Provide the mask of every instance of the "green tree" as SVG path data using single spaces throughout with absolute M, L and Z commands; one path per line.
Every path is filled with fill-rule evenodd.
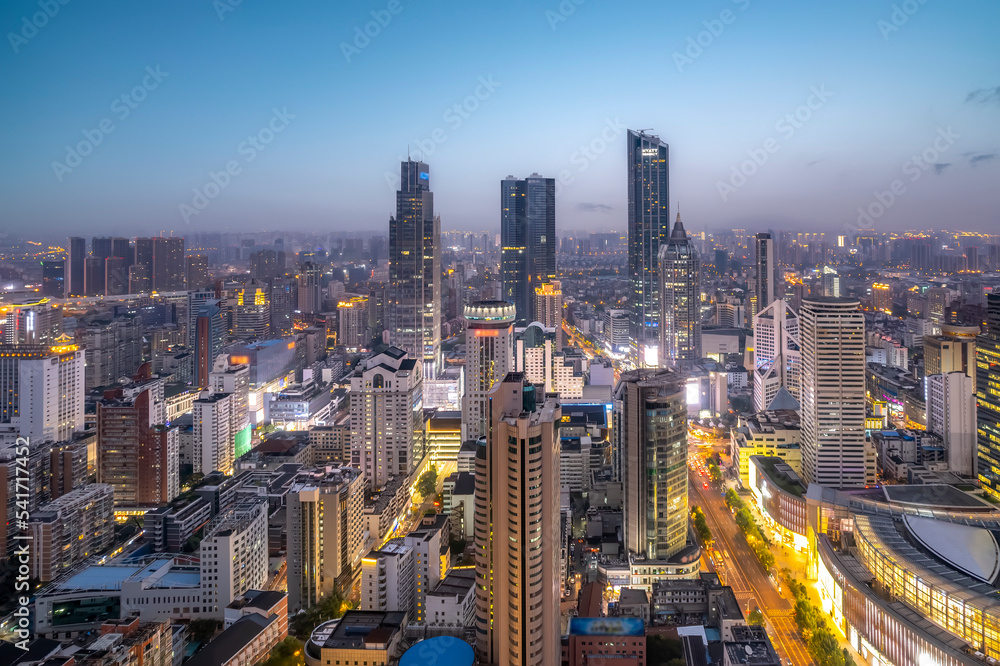
M 763 626 L 765 621 L 764 616 L 762 612 L 759 608 L 756 608 L 748 614 L 748 624 L 756 626 Z
M 204 642 L 210 640 L 215 634 L 218 629 L 221 625 L 219 621 L 211 619 L 197 619 L 190 622 L 189 626 L 189 630 L 192 642 Z
M 737 509 L 743 506 L 744 504 L 742 500 L 735 491 L 734 489 L 730 488 L 726 491 L 725 498 L 725 505 L 731 510 Z
M 267 660 L 262 663 L 262 666 L 303 666 L 305 663 L 303 644 L 299 640 L 292 636 L 288 636 L 287 638 L 272 649 Z
M 416 489 L 418 493 L 423 497 L 427 497 L 434 494 L 436 490 L 436 485 L 438 473 L 436 466 L 432 464 L 424 474 L 419 478 Z

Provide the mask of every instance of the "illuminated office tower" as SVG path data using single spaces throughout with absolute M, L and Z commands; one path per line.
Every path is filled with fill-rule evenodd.
M 251 419 L 249 406 L 250 398 L 249 390 L 250 380 L 250 369 L 248 365 L 232 364 L 228 355 L 220 355 L 216 358 L 212 371 L 209 375 L 208 390 L 213 393 L 231 394 L 230 411 L 230 424 L 229 429 L 233 436 L 234 448 L 234 458 L 237 459 L 249 451 L 251 447 Z
M 779 299 L 774 301 L 757 315 L 754 325 L 754 354 L 753 395 L 755 411 L 759 412 L 767 409 L 783 386 L 796 400 L 800 399 L 800 374 L 801 356 L 799 338 L 799 319 L 784 300 Z
M 270 306 L 269 291 L 267 285 L 255 279 L 251 279 L 243 288 L 237 291 L 237 297 L 235 317 L 235 333 L 237 338 L 260 340 L 268 338 L 270 328 Z
M 632 554 L 656 561 L 666 560 L 684 548 L 687 542 L 688 508 L 686 393 L 682 378 L 672 370 L 643 369 L 623 373 L 615 390 L 614 401 L 614 433 L 615 455 L 620 461 L 624 500 L 624 537 L 626 549 Z
M 770 233 L 757 233 L 754 240 L 755 254 L 755 272 L 754 293 L 756 297 L 756 309 L 754 313 L 761 312 L 769 306 L 776 298 L 776 284 L 777 266 L 774 242 Z
M 193 419 L 192 460 L 194 473 L 206 475 L 214 471 L 231 474 L 235 457 L 235 448 L 232 413 L 234 399 L 233 394 L 203 392 L 198 399 L 194 400 L 192 409 Z
M 380 490 L 393 478 L 406 478 L 423 456 L 423 428 L 422 365 L 398 347 L 387 347 L 360 362 L 351 378 L 350 402 L 351 418 L 351 465 L 363 472 L 369 489 Z
M 338 344 L 351 348 L 359 348 L 367 346 L 370 341 L 369 330 L 368 302 L 370 298 L 366 295 L 355 295 L 339 302 L 337 307 L 338 319 Z
M 462 399 L 462 440 L 476 439 L 487 434 L 489 423 L 487 410 L 489 394 L 494 385 L 513 369 L 513 327 L 516 315 L 515 305 L 505 301 L 479 301 L 465 306 L 464 315 L 467 324 L 466 333 L 466 366 L 465 393 Z
M 557 350 L 562 351 L 563 298 L 560 281 L 552 280 L 537 287 L 535 291 L 535 313 L 533 321 L 541 323 L 545 327 L 556 331 Z
M 87 255 L 86 244 L 86 239 L 82 237 L 68 237 L 68 250 L 66 268 L 66 296 L 82 296 L 86 295 L 85 284 L 85 267 Z
M 666 244 L 670 232 L 669 221 L 669 147 L 656 136 L 648 135 L 641 130 L 629 130 L 627 137 L 628 194 L 628 273 L 631 285 L 630 312 L 630 357 L 635 367 L 655 367 L 659 364 L 660 286 L 658 258 L 661 244 Z
M 28 300 L 7 305 L 5 318 L 3 343 L 13 345 L 55 345 L 62 334 L 62 307 L 52 302 L 48 297 Z
M 941 324 L 941 335 L 923 335 L 924 363 L 924 375 L 945 374 L 956 372 L 963 372 L 972 379 L 975 387 L 976 373 L 976 339 L 980 332 L 980 327 L 976 325 Z
M 660 304 L 659 343 L 660 365 L 664 367 L 675 365 L 679 362 L 701 359 L 700 265 L 700 258 L 692 240 L 687 235 L 678 213 L 674 227 L 667 241 L 660 246 L 658 260 Z
M 423 363 L 423 375 L 430 379 L 436 379 L 441 363 L 441 287 L 440 218 L 434 215 L 433 196 L 429 186 L 429 168 L 425 163 L 408 160 L 401 163 L 401 185 L 396 194 L 396 215 L 390 218 L 389 231 L 389 330 L 392 343 Z
M 976 414 L 975 381 L 962 372 L 945 373 L 925 376 L 925 397 L 927 430 L 940 435 L 943 441 L 950 472 L 964 476 L 975 476 L 977 459 L 976 444 Z
M 865 486 L 866 480 L 866 441 L 865 437 L 866 385 L 865 324 L 857 299 L 819 297 L 805 299 L 799 314 L 799 336 L 801 344 L 801 416 L 803 469 L 806 482 L 833 487 Z
M 475 462 L 476 623 L 477 647 L 481 662 L 493 664 L 546 665 L 559 663 L 561 650 L 559 569 L 562 538 L 560 527 L 559 441 L 558 428 L 562 412 L 554 396 L 537 397 L 535 388 L 519 373 L 508 373 L 489 393 L 490 428 L 488 439 L 479 444 Z
M 511 176 L 501 181 L 501 268 L 504 298 L 515 305 L 517 324 L 522 326 L 530 323 L 535 311 L 535 289 L 556 275 L 555 249 L 555 179 L 542 177 L 536 173 L 523 180 Z
M 976 379 L 978 460 L 978 473 L 981 484 L 993 497 L 1000 498 L 1000 294 L 988 294 L 987 299 L 987 311 L 986 330 L 976 338 Z
M 42 345 L 0 345 L 0 423 L 10 423 L 18 429 L 20 436 L 31 440 L 59 442 L 72 439 L 73 433 L 84 428 L 85 352 L 75 344 L 65 344 L 60 340 L 58 346 Z

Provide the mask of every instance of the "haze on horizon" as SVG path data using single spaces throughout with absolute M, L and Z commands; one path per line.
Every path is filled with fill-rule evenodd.
M 1000 229 L 1000 46 L 995 37 L 1000 5 L 984 0 L 955 4 L 925 0 L 813 3 L 724 0 L 675 7 L 655 2 L 608 3 L 597 0 L 517 1 L 492 6 L 388 0 L 360 4 L 304 2 L 292 6 L 216 0 L 105 5 L 62 3 L 42 22 L 40 3 L 17 0 L 1 7 L 0 83 L 8 93 L 0 164 L 0 231 L 16 232 L 141 235 L 155 232 L 309 230 L 326 232 L 387 229 L 400 160 L 409 155 L 427 162 L 442 229 L 499 229 L 499 181 L 509 174 L 523 177 L 535 172 L 558 179 L 557 229 L 625 230 L 625 129 L 650 128 L 671 147 L 671 207 L 680 201 L 687 229 L 778 228 L 834 232 L 857 224 L 859 207 L 875 212 L 877 230 L 948 228 L 985 232 Z

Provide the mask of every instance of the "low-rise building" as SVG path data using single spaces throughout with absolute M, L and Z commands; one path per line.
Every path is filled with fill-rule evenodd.
M 805 550 L 808 545 L 807 534 L 807 512 L 805 496 L 806 487 L 799 475 L 781 458 L 770 456 L 750 456 L 750 479 L 749 486 L 755 502 L 765 520 L 766 527 L 773 531 L 776 540 L 799 550 Z
M 434 590 L 426 596 L 426 614 L 424 623 L 430 627 L 443 629 L 462 630 L 475 624 L 475 567 L 455 568 L 444 577 Z
M 401 651 L 405 613 L 398 612 L 366 611 L 350 610 L 342 618 L 322 624 L 314 630 L 304 649 L 304 655 L 307 666 L 327 666 L 333 664 L 360 664 L 367 663 L 371 666 L 387 666 Z
M 771 411 L 765 411 L 745 418 L 741 417 L 736 427 L 731 432 L 730 446 L 733 465 L 738 468 L 740 481 L 744 488 L 750 487 L 750 457 L 757 455 L 780 457 L 798 474 L 802 474 L 802 464 L 800 418 L 797 411 L 782 409 Z

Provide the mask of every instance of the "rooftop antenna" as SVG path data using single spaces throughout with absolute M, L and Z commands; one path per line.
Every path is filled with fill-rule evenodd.
M 649 132 L 653 131 L 653 128 L 648 128 L 644 129 L 640 129 L 636 130 L 638 132 L 642 134 L 646 133 L 644 132 Z

